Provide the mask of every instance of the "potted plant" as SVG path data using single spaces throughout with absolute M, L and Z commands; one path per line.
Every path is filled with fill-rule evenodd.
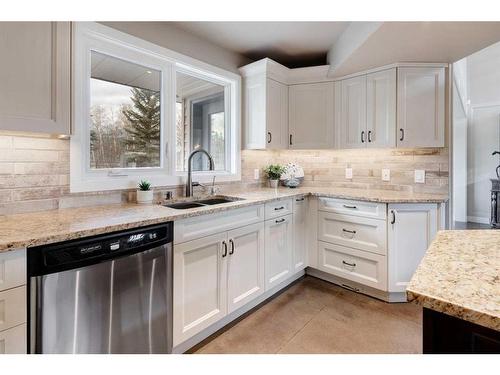
M 151 189 L 151 184 L 149 181 L 145 180 L 141 180 L 141 181 L 138 186 L 138 188 L 136 194 L 136 199 L 138 204 L 151 204 L 153 200 L 153 192 Z
M 267 176 L 269 180 L 269 186 L 272 188 L 277 188 L 278 186 L 279 180 L 284 171 L 284 169 L 282 165 L 276 164 L 275 165 L 271 164 L 264 169 L 264 171 Z

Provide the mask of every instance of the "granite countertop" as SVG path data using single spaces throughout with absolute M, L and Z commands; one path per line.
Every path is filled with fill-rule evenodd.
M 0 216 L 0 252 L 24 247 L 41 245 L 142 226 L 218 212 L 300 195 L 309 195 L 388 203 L 445 202 L 448 196 L 433 194 L 418 194 L 386 190 L 374 190 L 339 188 L 308 188 L 304 187 L 295 189 L 281 188 L 277 190 L 266 188 L 257 189 L 246 192 L 225 193 L 224 195 L 241 199 L 230 203 L 183 210 L 174 209 L 157 205 L 118 204 L 76 208 L 71 208 L 13 215 Z
M 456 317 L 489 328 L 500 331 L 500 230 L 458 230 L 456 231 L 440 231 L 431 245 L 412 278 L 407 288 L 407 299 L 424 307 Z

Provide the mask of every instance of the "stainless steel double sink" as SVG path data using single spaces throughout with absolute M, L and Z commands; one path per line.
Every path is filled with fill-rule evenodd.
M 215 205 L 224 204 L 233 202 L 243 200 L 242 198 L 223 196 L 213 196 L 209 198 L 188 201 L 184 201 L 171 203 L 163 204 L 163 206 L 176 209 L 188 209 L 201 207 Z

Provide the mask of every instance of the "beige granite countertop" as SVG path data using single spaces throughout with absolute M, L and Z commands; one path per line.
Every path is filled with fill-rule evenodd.
M 382 190 L 323 188 L 302 187 L 295 189 L 281 188 L 277 190 L 263 188 L 250 191 L 233 193 L 225 192 L 224 195 L 236 197 L 242 199 L 227 204 L 180 210 L 165 207 L 158 205 L 119 204 L 54 210 L 32 213 L 0 216 L 0 252 L 24 247 L 41 245 L 142 226 L 228 210 L 279 199 L 300 195 L 310 195 L 389 203 L 441 202 L 448 200 L 447 196 L 434 194 L 418 194 L 388 190 Z
M 489 328 L 500 331 L 500 230 L 459 230 L 455 231 L 442 231 L 438 233 L 412 278 L 407 288 L 407 296 L 408 300 L 427 308 L 453 316 Z

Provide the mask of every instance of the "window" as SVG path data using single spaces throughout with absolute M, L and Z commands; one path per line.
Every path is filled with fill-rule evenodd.
M 177 157 L 177 171 L 185 171 L 188 156 L 193 150 L 201 148 L 209 152 L 214 159 L 216 171 L 224 171 L 226 167 L 226 159 L 231 157 L 228 152 L 226 155 L 226 124 L 224 115 L 226 105 L 225 86 L 181 72 L 176 73 L 176 91 L 177 107 L 176 107 L 178 152 Z M 208 170 L 208 164 L 204 155 L 198 154 L 193 157 L 193 170 L 204 171 Z
M 218 181 L 240 180 L 239 102 L 240 80 L 238 75 L 225 71 L 99 24 L 76 22 L 74 26 L 75 43 L 74 54 L 74 120 L 70 151 L 70 188 L 72 192 L 134 188 L 141 179 L 149 179 L 154 186 L 169 186 L 183 184 L 186 178 L 187 162 L 190 152 L 201 147 L 213 155 L 216 171 L 209 171 L 206 157 L 199 153 L 193 159 L 194 178 L 202 183 L 210 181 L 215 173 Z

